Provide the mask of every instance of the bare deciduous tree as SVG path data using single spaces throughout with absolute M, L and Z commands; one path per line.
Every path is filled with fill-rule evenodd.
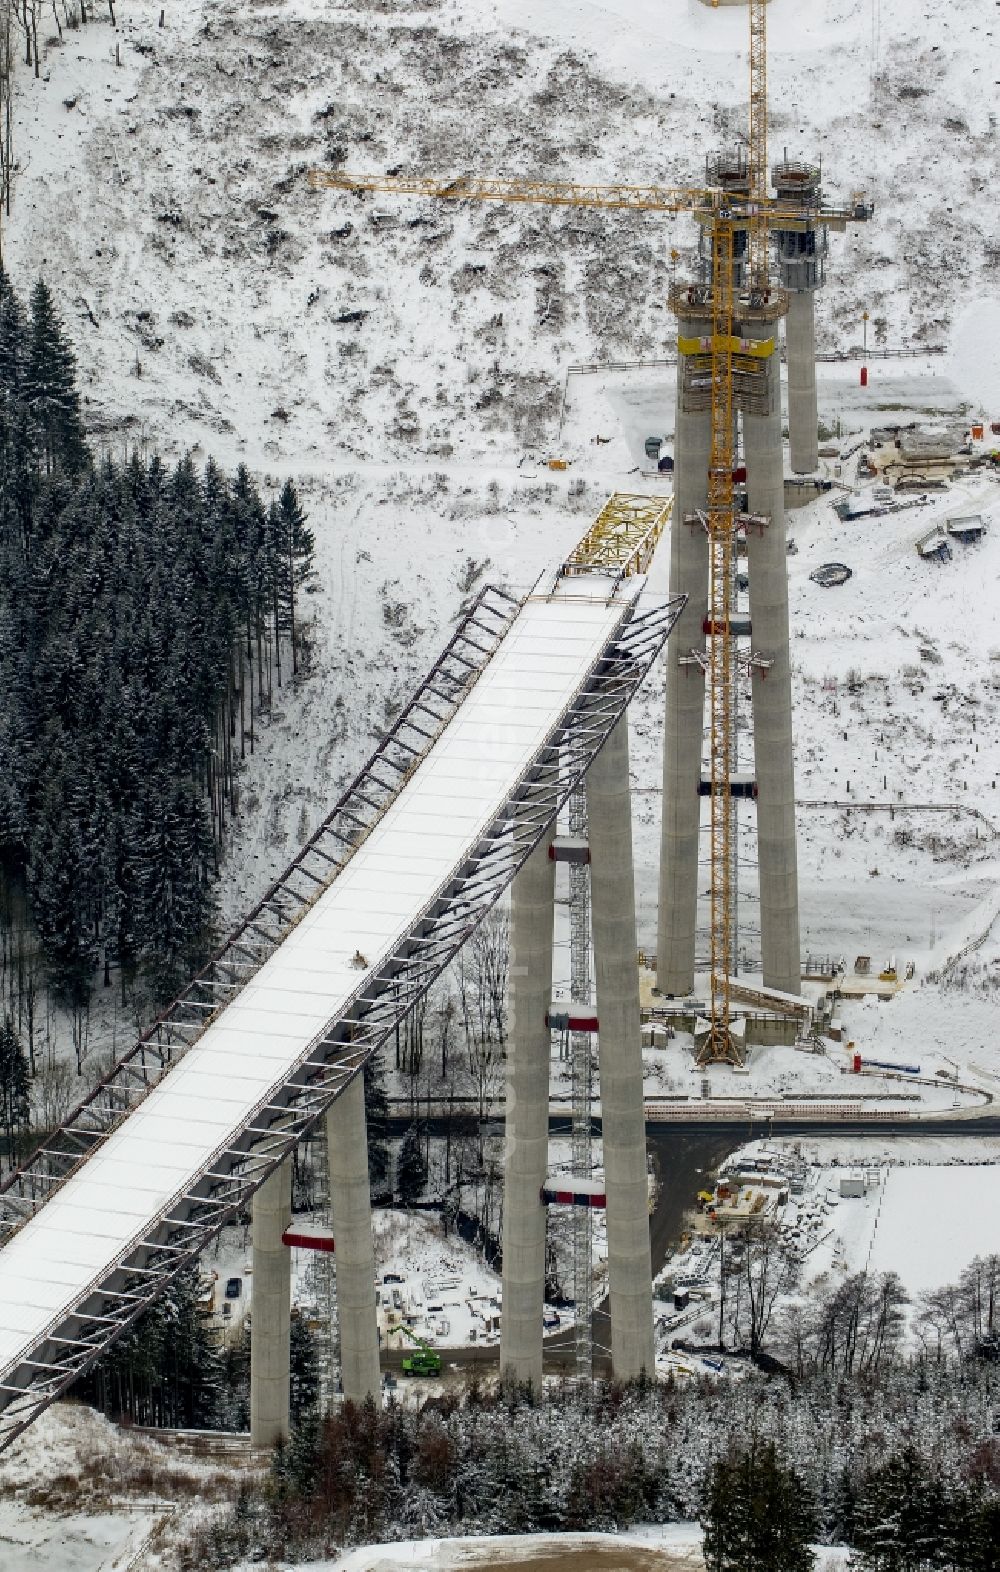
M 11 0 L 0 0 L 0 202 L 6 215 L 10 215 L 12 181 L 14 169 L 13 138 L 14 19 Z
M 762 1351 L 778 1296 L 790 1289 L 795 1273 L 795 1259 L 780 1230 L 772 1220 L 751 1220 L 739 1278 L 736 1310 L 738 1329 L 754 1357 Z

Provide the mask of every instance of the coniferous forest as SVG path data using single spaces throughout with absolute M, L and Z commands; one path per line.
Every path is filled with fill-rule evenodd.
M 446 1392 L 415 1407 L 346 1404 L 324 1419 L 316 1410 L 302 1412 L 287 1446 L 277 1450 L 267 1482 L 242 1483 L 231 1509 L 192 1535 L 181 1558 L 184 1572 L 275 1560 L 308 1561 L 345 1546 L 425 1536 L 625 1529 L 635 1524 L 702 1521 L 708 1572 L 809 1572 L 815 1559 L 810 1543 L 848 1545 L 856 1572 L 994 1572 L 1000 1561 L 1000 1439 L 992 1428 L 1000 1395 L 996 1361 L 976 1357 L 957 1362 L 900 1361 L 868 1373 L 837 1377 L 818 1372 L 797 1381 L 747 1368 L 744 1379 L 600 1385 L 584 1392 L 567 1383 L 540 1396 L 515 1386 Z
M 132 451 L 118 459 L 95 456 L 85 440 L 74 357 L 50 290 L 39 280 L 26 302 L 0 269 L 0 933 L 4 1023 L 35 1072 L 38 983 L 27 956 L 41 951 L 45 985 L 72 1014 L 77 1070 L 82 1070 L 88 1009 L 95 986 L 118 987 L 137 1013 L 172 996 L 209 950 L 214 936 L 213 888 L 228 821 L 237 808 L 237 771 L 276 688 L 296 675 L 304 658 L 298 599 L 312 569 L 313 539 L 291 481 L 268 503 L 244 467 L 229 477 L 210 461 L 202 471 L 186 456 L 172 468 Z M 25 1097 L 6 1100 L 26 1122 Z

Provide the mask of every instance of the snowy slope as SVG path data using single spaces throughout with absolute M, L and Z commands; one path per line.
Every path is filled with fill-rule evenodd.
M 673 429 L 671 372 L 571 381 L 563 436 L 557 430 L 566 367 L 576 362 L 663 355 L 672 333 L 664 302 L 672 247 L 691 265 L 693 225 L 653 216 L 435 205 L 311 192 L 304 177 L 311 164 L 682 182 L 698 179 L 705 154 L 742 131 L 746 73 L 746 13 L 689 0 L 548 0 L 331 3 L 309 0 L 119 0 L 116 31 L 104 18 L 46 44 L 41 80 L 21 70 L 15 135 L 21 163 L 4 257 L 24 287 L 38 270 L 61 292 L 82 365 L 94 438 L 118 453 L 130 442 L 248 462 L 267 484 L 296 476 L 319 538 L 311 676 L 287 688 L 247 770 L 222 901 L 227 918 L 244 908 L 319 819 L 444 639 L 464 599 L 487 578 L 522 586 L 578 536 L 613 487 L 656 484 L 632 473 L 646 431 Z M 864 398 L 849 367 L 821 379 L 821 413 L 863 426 L 893 410 L 1000 409 L 1000 377 L 988 327 L 1000 321 L 993 103 L 1000 23 L 975 0 L 905 0 L 888 16 L 868 0 L 771 0 L 772 151 L 822 158 L 832 196 L 864 186 L 877 205 L 874 222 L 833 241 L 829 280 L 817 308 L 826 347 L 857 345 L 865 307 L 875 341 L 954 344 L 951 359 L 877 368 Z M 999 825 L 991 648 L 997 646 L 996 537 L 940 571 L 915 558 L 916 513 L 842 527 L 821 503 L 795 516 L 792 596 L 797 670 L 799 797 L 809 800 L 891 796 L 976 804 Z M 913 955 L 922 978 L 986 915 L 997 870 L 993 839 L 973 817 L 892 819 L 803 807 L 800 834 L 804 949 Z M 653 941 L 662 670 L 632 713 L 641 942 Z M 807 578 L 816 563 L 840 556 L 856 569 L 844 590 L 821 590 Z M 752 839 L 745 835 L 744 932 L 751 962 L 756 938 Z M 999 1072 L 984 1015 L 974 1034 L 977 1061 Z M 567 474 L 552 475 L 536 462 L 557 451 L 574 461 Z M 867 1007 L 876 1035 L 898 1006 Z M 929 984 L 915 1007 L 927 1030 Z M 954 1016 L 935 994 L 942 1031 Z
M 328 5 L 316 0 L 165 0 L 166 27 L 156 27 L 162 0 L 121 0 L 117 33 L 102 18 L 46 51 L 43 80 L 23 74 L 16 135 L 23 162 L 6 246 L 14 271 L 41 269 L 72 296 L 81 351 L 94 368 L 94 417 L 110 431 L 146 427 L 159 441 L 202 442 L 221 454 L 319 459 L 520 456 L 522 441 L 550 437 L 563 364 L 608 355 L 661 353 L 671 333 L 663 298 L 670 246 L 690 258 L 694 226 L 684 218 L 442 205 L 311 192 L 303 177 L 311 164 L 687 183 L 699 179 L 705 155 L 742 130 L 746 87 L 746 13 L 689 0 L 530 4 L 526 0 Z M 831 345 L 858 340 L 862 308 L 891 339 L 941 340 L 954 316 L 989 293 L 998 251 L 996 204 L 986 200 L 995 162 L 990 90 L 1000 57 L 991 14 L 975 0 L 908 0 L 874 40 L 870 0 L 774 0 L 769 12 L 772 149 L 823 161 L 833 195 L 864 185 L 877 203 L 875 222 L 835 241 L 830 286 L 820 299 L 821 333 Z

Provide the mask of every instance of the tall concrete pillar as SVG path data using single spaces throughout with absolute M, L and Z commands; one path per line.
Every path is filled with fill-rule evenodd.
M 705 529 L 684 523 L 686 515 L 707 506 L 707 479 L 711 447 L 711 415 L 704 389 L 695 390 L 689 357 L 678 353 L 674 467 L 674 506 L 671 523 L 669 593 L 689 597 L 667 649 L 666 701 L 657 949 L 657 989 L 664 995 L 688 995 L 694 986 L 699 870 L 700 784 L 705 720 L 705 675 L 691 658 L 692 650 L 704 651 L 708 590 L 708 544 Z M 712 334 L 711 320 L 679 314 L 679 336 L 694 338 Z
M 789 305 L 785 326 L 790 467 L 794 474 L 813 474 L 818 466 L 818 422 L 815 327 L 815 298 L 812 290 L 792 290 L 789 295 Z
M 375 1299 L 375 1268 L 363 1078 L 359 1073 L 342 1096 L 327 1110 L 326 1123 L 331 1203 L 335 1248 L 336 1292 L 340 1334 L 342 1379 L 345 1397 L 361 1403 L 369 1394 L 378 1401 L 381 1391 L 379 1344 Z
M 780 364 L 777 352 L 766 361 L 762 391 L 755 396 L 753 407 L 742 411 L 750 512 L 770 517 L 766 528 L 748 528 L 748 563 L 752 653 L 763 663 L 752 668 L 752 698 L 757 801 L 758 853 L 763 973 L 765 986 L 796 994 L 800 993 L 800 962 L 787 570 L 780 395 Z M 774 337 L 777 323 L 748 321 L 739 330 L 750 338 Z
M 790 295 L 785 327 L 790 465 L 793 474 L 813 474 L 818 466 L 818 420 L 816 378 L 815 311 L 814 291 L 822 285 L 828 244 L 828 229 L 821 221 L 822 194 L 820 168 L 787 159 L 773 168 L 772 177 L 778 198 L 786 209 L 799 207 L 802 221 L 784 231 L 777 220 L 773 232 L 777 247 L 781 282 Z
M 555 862 L 548 856 L 553 834 L 550 830 L 519 872 L 512 886 L 509 988 L 509 1026 L 506 1081 L 506 1128 L 502 1266 L 501 1374 L 542 1390 L 546 1217 L 540 1194 L 547 1173 L 550 1046 L 550 1032 L 545 1023 L 551 1000 L 555 881 Z
M 253 1269 L 250 1384 L 251 1442 L 254 1447 L 272 1446 L 280 1439 L 288 1438 L 289 1427 L 291 1264 L 291 1249 L 282 1243 L 282 1235 L 289 1225 L 291 1210 L 291 1161 L 287 1158 L 254 1194 L 252 1205 L 252 1249 Z
M 614 1377 L 624 1380 L 655 1372 L 648 1195 L 636 932 L 627 717 L 621 719 L 587 773 L 587 793 L 591 866 L 591 900 L 600 1056 L 600 1087 L 607 1216 L 612 1364 Z

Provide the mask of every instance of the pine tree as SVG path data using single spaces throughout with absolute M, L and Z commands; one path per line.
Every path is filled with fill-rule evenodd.
M 27 332 L 23 307 L 0 263 L 0 540 L 25 548 L 30 537 L 32 508 L 37 487 L 35 454 L 27 414 L 24 385 L 27 349 Z
M 40 278 L 32 293 L 30 324 L 25 370 L 25 400 L 46 473 L 59 466 L 71 475 L 80 472 L 87 460 L 76 381 L 75 359 L 47 286 Z
M 960 1572 L 1000 1572 L 1000 1499 L 981 1490 L 967 1498 L 967 1508 L 961 1528 L 956 1565 Z
M 816 1530 L 815 1512 L 802 1480 L 794 1470 L 779 1461 L 773 1442 L 757 1443 L 714 1461 L 705 1484 L 702 1518 L 704 1533 L 703 1555 L 708 1572 L 808 1572 L 815 1560 L 809 1544 Z
M 180 1271 L 161 1296 L 76 1384 L 75 1392 L 115 1418 L 129 1417 L 133 1422 L 184 1428 L 213 1428 L 218 1424 L 223 1400 L 224 1362 L 201 1309 L 199 1267 L 195 1264 Z
M 201 1306 L 200 1267 L 195 1264 L 175 1277 L 158 1307 L 166 1329 L 164 1343 L 165 1359 L 159 1374 L 166 1423 L 181 1427 L 212 1428 L 216 1425 L 223 1377 L 223 1360 L 214 1337 L 210 1334 L 205 1313 Z
M 67 745 L 61 729 L 49 729 L 44 750 L 49 754 L 52 769 L 39 802 L 29 857 L 29 885 L 33 912 L 45 949 L 52 981 L 58 994 L 71 1006 L 78 1007 L 86 1003 L 97 955 L 88 902 L 95 883 L 94 849 L 86 823 L 75 810 L 85 795 L 67 759 Z
M 7 412 L 13 412 L 21 401 L 27 348 L 27 335 L 23 307 L 5 269 L 0 263 L 0 401 Z
M 374 1195 L 384 1194 L 390 1170 L 389 1133 L 389 1103 L 385 1088 L 385 1076 L 380 1053 L 376 1053 L 365 1063 L 363 1072 L 370 1186 Z
M 421 1129 L 418 1123 L 411 1123 L 404 1134 L 399 1153 L 397 1168 L 397 1188 L 400 1200 L 404 1206 L 410 1205 L 419 1198 L 426 1186 L 428 1174 Z
M 278 502 L 271 513 L 271 531 L 276 544 L 279 617 L 282 630 L 288 632 L 292 650 L 293 673 L 297 673 L 300 640 L 298 607 L 299 593 L 312 577 L 315 541 L 299 502 L 294 483 L 290 479 L 285 482 Z
M 28 1061 L 12 1017 L 8 1014 L 0 1024 L 0 1122 L 6 1142 L 8 1158 L 14 1159 L 18 1134 L 27 1129 L 30 1119 L 30 1089 Z
M 294 1314 L 290 1323 L 290 1389 L 289 1393 L 290 1417 L 293 1425 L 300 1425 L 315 1410 L 318 1402 L 320 1382 L 319 1359 L 316 1339 L 304 1317 Z
M 149 791 L 144 816 L 144 838 L 141 857 L 142 876 L 140 948 L 156 997 L 165 1001 L 176 995 L 186 979 L 199 966 L 211 943 L 214 905 L 206 877 L 207 837 L 204 802 L 194 800 L 184 782 L 165 778 Z
M 0 851 L 28 890 L 52 983 L 74 1010 L 86 1010 L 98 962 L 109 985 L 112 964 L 120 965 L 123 994 L 146 979 L 160 1000 L 180 988 L 211 942 L 211 889 L 228 814 L 235 812 L 234 740 L 248 729 L 252 749 L 255 713 L 270 699 L 272 664 L 284 623 L 282 575 L 296 588 L 310 571 L 312 540 L 292 486 L 286 487 L 272 523 L 246 468 L 231 482 L 211 463 L 200 477 L 189 457 L 169 472 L 158 459 L 93 463 L 84 442 L 73 354 L 44 281 L 35 286 L 28 314 L 0 265 L 0 683 Z
M 923 1572 L 924 1568 L 951 1566 L 952 1520 L 953 1503 L 948 1489 L 938 1472 L 930 1467 L 911 1443 L 868 1474 L 864 1481 L 856 1508 L 854 1542 L 858 1567 L 864 1572 Z
M 245 1433 L 250 1427 L 250 1344 L 251 1332 L 249 1322 L 244 1320 L 236 1337 L 227 1340 L 223 1354 L 222 1375 L 222 1387 L 219 1404 L 219 1427 Z

